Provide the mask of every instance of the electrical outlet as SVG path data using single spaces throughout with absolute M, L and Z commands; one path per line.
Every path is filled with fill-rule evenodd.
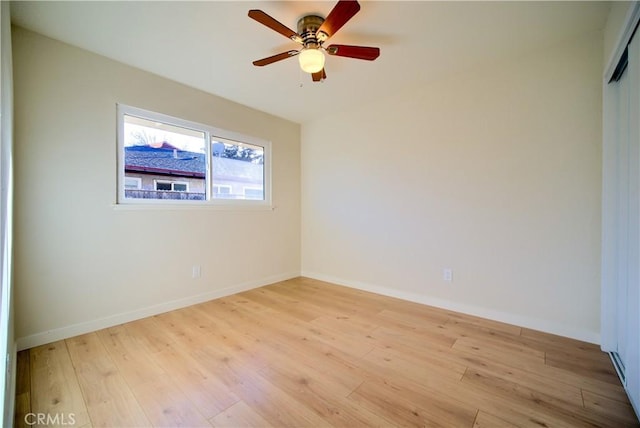
M 201 276 L 201 267 L 198 265 L 194 265 L 192 268 L 192 278 L 200 278 Z
M 452 268 L 446 268 L 444 269 L 443 270 L 443 280 L 446 282 L 452 282 L 453 278 Z

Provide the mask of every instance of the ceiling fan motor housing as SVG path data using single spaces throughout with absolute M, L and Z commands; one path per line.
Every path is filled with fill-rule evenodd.
M 324 22 L 324 18 L 314 15 L 308 15 L 299 19 L 297 25 L 298 33 L 302 38 L 304 47 L 313 49 L 315 48 L 319 48 L 321 44 L 326 38 L 322 39 L 322 33 L 318 34 L 317 31 Z

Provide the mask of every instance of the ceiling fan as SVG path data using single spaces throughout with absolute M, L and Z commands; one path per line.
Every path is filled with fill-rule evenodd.
M 380 49 L 376 47 L 357 46 L 333 44 L 325 48 L 323 44 L 331 37 L 360 10 L 360 6 L 356 0 L 339 0 L 326 18 L 315 15 L 306 15 L 299 19 L 297 25 L 297 33 L 273 18 L 261 10 L 253 9 L 248 12 L 249 17 L 303 46 L 298 50 L 291 50 L 255 61 L 252 65 L 263 66 L 298 55 L 300 66 L 302 70 L 312 75 L 312 80 L 316 82 L 326 79 L 324 51 L 329 55 L 353 58 L 372 61 L 379 57 Z

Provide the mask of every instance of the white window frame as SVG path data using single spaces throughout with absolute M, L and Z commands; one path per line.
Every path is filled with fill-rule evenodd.
M 118 103 L 116 107 L 117 113 L 117 148 L 118 152 L 117 195 L 116 206 L 127 207 L 188 207 L 202 207 L 263 208 L 272 209 L 271 192 L 271 142 L 263 139 L 242 134 L 187 120 Z M 124 144 L 124 115 L 137 117 L 151 121 L 164 123 L 203 132 L 205 140 L 206 176 L 206 200 L 138 199 L 125 197 Z M 213 193 L 212 172 L 212 139 L 219 140 L 227 140 L 232 143 L 258 146 L 264 148 L 263 174 L 264 200 L 248 199 L 215 199 Z
M 170 184 L 172 189 L 167 191 L 178 192 L 189 192 L 189 183 L 185 181 L 164 180 L 162 179 L 154 179 L 154 190 L 157 191 L 166 191 L 164 190 L 158 190 L 157 186 L 159 182 L 160 183 L 165 184 Z M 181 191 L 177 191 L 173 188 L 175 184 L 178 184 L 185 185 L 186 189 L 187 190 Z

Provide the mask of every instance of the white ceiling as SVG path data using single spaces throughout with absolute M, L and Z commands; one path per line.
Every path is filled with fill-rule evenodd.
M 510 58 L 594 31 L 603 30 L 609 8 L 606 2 L 441 2 L 361 1 L 361 11 L 326 43 L 379 46 L 382 54 L 375 62 L 328 56 L 326 64 L 327 81 L 313 84 L 310 77 L 300 71 L 295 57 L 261 68 L 251 65 L 253 60 L 296 48 L 297 44 L 247 17 L 248 9 L 260 9 L 294 30 L 299 17 L 313 12 L 325 17 L 336 3 L 319 1 L 281 2 L 262 1 L 194 2 L 48 2 L 12 2 L 12 19 L 15 24 L 62 41 L 254 108 L 300 123 L 320 117 L 328 111 L 356 107 L 358 103 L 376 102 L 394 93 L 477 66 Z

